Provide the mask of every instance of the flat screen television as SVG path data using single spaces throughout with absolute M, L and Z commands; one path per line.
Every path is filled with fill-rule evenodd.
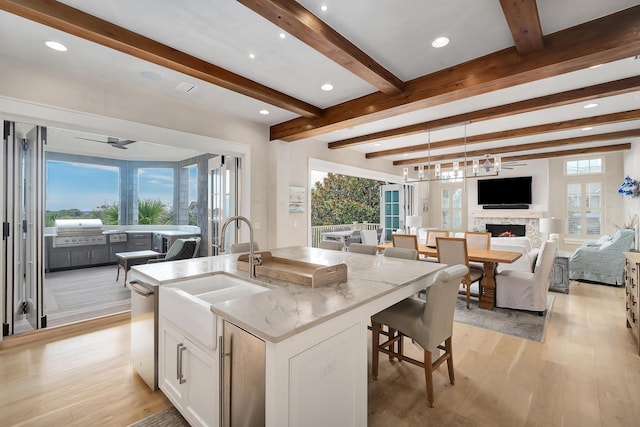
M 532 202 L 532 176 L 520 177 L 478 180 L 477 197 L 478 204 L 487 207 L 507 207 L 511 206 L 521 208 L 527 208 Z

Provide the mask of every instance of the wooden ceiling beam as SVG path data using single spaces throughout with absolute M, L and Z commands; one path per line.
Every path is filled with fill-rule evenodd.
M 580 155 L 597 153 L 601 153 L 627 150 L 631 149 L 631 143 L 624 143 L 620 144 L 606 145 L 595 147 L 587 147 L 568 150 L 538 153 L 527 154 L 503 157 L 501 157 L 502 163 L 531 160 L 551 158 Z M 447 168 L 452 167 L 452 163 L 441 163 L 441 168 Z M 467 161 L 466 165 L 471 166 L 473 162 Z
M 434 106 L 583 69 L 596 65 L 634 56 L 640 52 L 640 5 L 543 37 L 546 48 L 523 57 L 512 47 L 406 82 L 403 94 L 391 96 L 378 92 L 327 108 L 320 118 L 298 118 L 272 126 L 270 132 L 270 139 L 290 142 L 415 111 Z
M 543 38 L 536 0 L 500 0 L 500 3 L 515 44 L 516 51 L 523 56 L 543 49 Z
M 638 91 L 640 90 L 640 75 L 619 80 L 525 100 L 438 119 L 360 136 L 329 143 L 328 148 L 333 149 L 347 148 L 351 146 L 387 139 L 413 135 L 440 128 L 448 127 L 464 123 L 474 123 L 555 107 Z
M 393 95 L 400 94 L 404 87 L 404 82 L 389 71 L 335 30 L 294 0 L 237 0 L 237 1 L 303 42 L 372 85 L 384 94 Z
M 16 15 L 133 56 L 233 91 L 301 115 L 307 118 L 319 117 L 322 113 L 322 109 L 282 93 L 236 74 L 121 27 L 56 1 L 50 0 L 0 0 L 0 9 Z
M 602 153 L 627 150 L 631 149 L 631 143 L 625 143 L 621 144 L 607 145 L 596 147 L 589 147 L 545 153 L 536 153 L 512 156 L 509 156 L 502 159 L 503 162 L 508 162 L 521 161 L 569 156 L 598 153 Z
M 640 137 L 640 129 L 629 130 L 599 134 L 588 135 L 577 137 L 530 143 L 477 150 L 439 155 L 398 160 L 393 162 L 393 166 L 439 162 L 464 158 L 469 158 L 513 152 L 528 151 L 561 147 L 597 141 L 607 141 L 628 138 Z
M 585 127 L 617 123 L 640 119 L 640 109 L 614 113 L 598 116 L 588 117 L 545 124 L 516 129 L 512 129 L 484 134 L 468 136 L 466 138 L 458 138 L 405 147 L 379 151 L 365 154 L 366 158 L 369 159 L 422 151 L 474 144 L 521 137 L 581 128 Z

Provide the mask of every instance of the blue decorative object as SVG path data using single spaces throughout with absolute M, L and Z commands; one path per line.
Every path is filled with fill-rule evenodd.
M 638 197 L 639 193 L 638 181 L 627 176 L 626 176 L 623 182 L 618 190 L 618 193 L 627 198 L 631 198 Z

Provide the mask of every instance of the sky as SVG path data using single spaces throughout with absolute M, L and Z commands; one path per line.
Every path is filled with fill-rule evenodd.
M 82 211 L 91 211 L 104 204 L 112 204 L 119 201 L 119 169 L 116 167 L 60 161 L 47 161 L 46 209 L 52 211 L 76 208 Z M 170 207 L 173 203 L 173 170 L 164 168 L 141 168 L 138 175 L 139 183 L 139 196 L 143 199 L 159 199 Z M 197 197 L 197 182 L 196 178 L 197 168 L 189 168 L 190 199 Z
M 317 181 L 323 182 L 324 178 L 328 177 L 328 172 L 320 171 L 316 170 L 312 170 L 311 173 L 311 186 L 313 187 Z

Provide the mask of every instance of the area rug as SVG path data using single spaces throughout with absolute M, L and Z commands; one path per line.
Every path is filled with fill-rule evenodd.
M 129 427 L 179 427 L 183 426 L 188 427 L 189 425 L 187 422 L 173 406 L 158 413 L 151 415 L 128 426 Z
M 532 312 L 500 308 L 496 308 L 493 310 L 479 309 L 476 303 L 472 302 L 469 309 L 466 308 L 466 300 L 464 296 L 460 296 L 456 303 L 456 308 L 454 316 L 455 321 L 482 328 L 539 342 L 543 342 L 545 335 L 547 322 L 551 314 L 554 297 L 553 295 L 547 295 L 547 309 L 544 315 L 540 316 L 537 312 Z

